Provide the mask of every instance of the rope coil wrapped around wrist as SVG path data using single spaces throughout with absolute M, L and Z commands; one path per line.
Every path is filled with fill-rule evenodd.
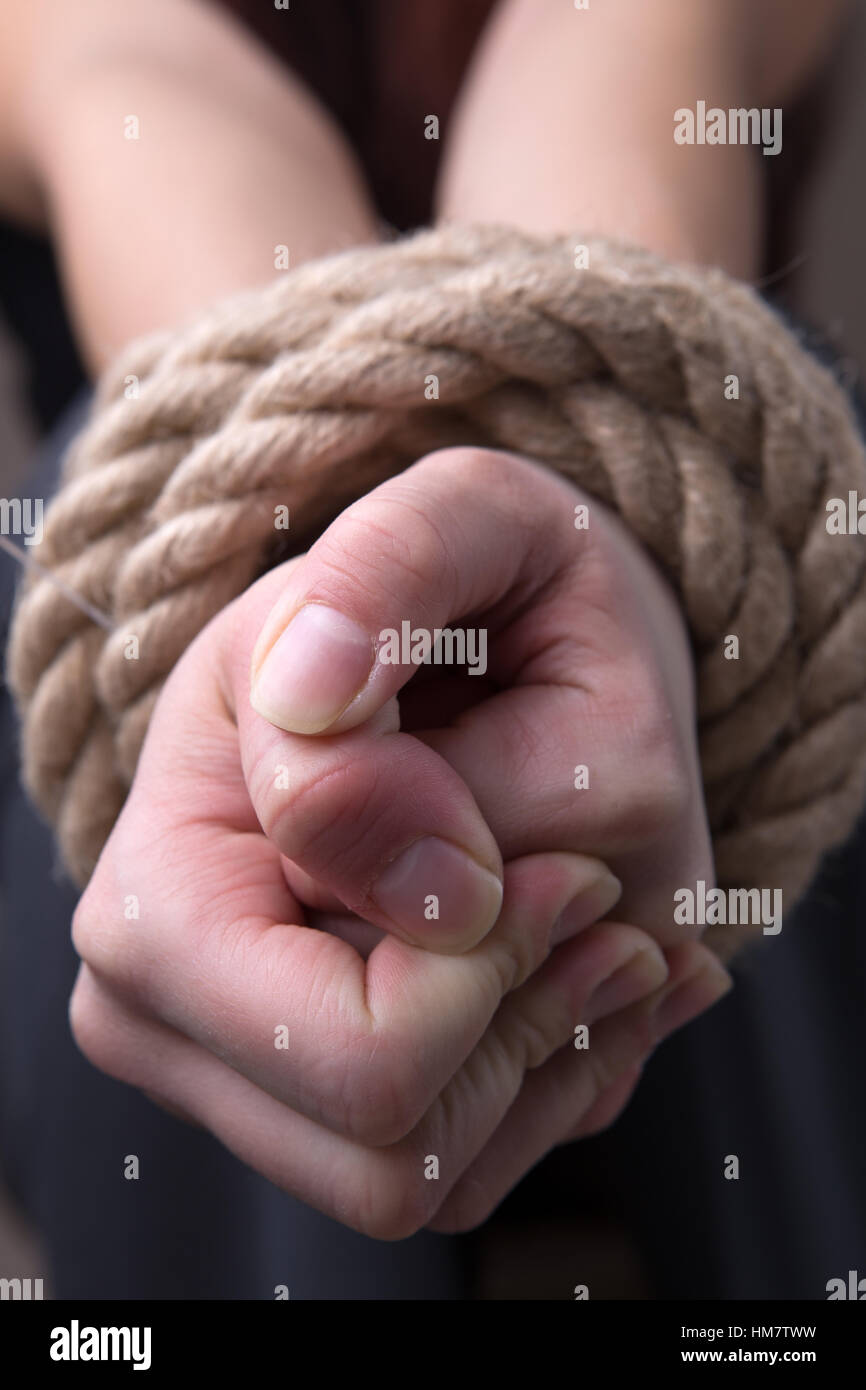
M 156 335 L 127 348 L 97 388 L 91 420 L 65 460 L 63 486 L 46 514 L 39 562 L 115 623 L 108 633 L 42 578 L 27 581 L 19 597 L 10 640 L 9 678 L 23 718 L 23 776 L 33 799 L 56 826 L 63 856 L 78 883 L 85 882 L 124 801 L 159 686 L 199 629 L 275 560 L 274 506 L 289 506 L 293 552 L 301 552 L 343 507 L 435 447 L 472 443 L 519 452 L 553 467 L 615 510 L 661 566 L 680 597 L 696 655 L 703 774 L 721 886 L 782 888 L 788 907 L 810 881 L 822 852 L 846 837 L 862 804 L 866 782 L 866 539 L 828 532 L 826 502 L 866 494 L 866 456 L 846 399 L 836 383 L 750 289 L 717 272 L 670 265 L 638 249 L 589 238 L 587 266 L 577 268 L 574 237 L 543 240 L 499 228 L 447 228 L 305 264 L 270 286 L 219 304 L 179 333 Z M 739 638 L 739 659 L 725 659 L 725 637 Z M 424 396 L 431 374 L 438 378 L 438 400 Z M 138 660 L 126 659 L 130 634 L 138 640 Z

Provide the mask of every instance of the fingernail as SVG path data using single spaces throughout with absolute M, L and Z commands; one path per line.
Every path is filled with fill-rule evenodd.
M 659 1041 L 702 1013 L 728 993 L 733 986 L 733 979 L 727 970 L 716 960 L 711 960 L 695 975 L 682 982 L 660 1000 L 653 1017 L 654 1028 Z
M 647 997 L 663 984 L 668 975 L 668 966 L 660 949 L 649 946 L 639 951 L 598 986 L 588 1002 L 584 1014 L 585 1022 L 594 1022 Z
M 623 890 L 621 882 L 603 866 L 599 866 L 598 877 L 588 883 L 568 904 L 558 917 L 552 929 L 549 941 L 550 949 L 569 939 L 604 916 L 620 898 Z
M 428 946 L 434 938 L 438 943 L 466 938 L 465 950 L 480 941 L 494 924 L 501 908 L 503 890 L 501 881 L 458 846 L 435 837 L 426 837 L 415 842 L 387 867 L 374 886 L 372 893 L 374 901 L 404 934 Z
M 335 609 L 316 603 L 309 603 L 299 610 L 269 651 L 252 683 L 250 702 L 260 715 L 280 728 L 301 734 L 318 733 L 332 724 L 365 685 L 373 665 L 374 650 L 371 638 L 359 625 Z

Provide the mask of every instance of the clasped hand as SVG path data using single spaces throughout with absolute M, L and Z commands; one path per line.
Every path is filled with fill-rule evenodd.
M 70 1006 L 74 1037 L 91 1062 L 205 1128 L 271 1181 L 345 1224 L 380 1239 L 401 1238 L 424 1226 L 450 1232 L 475 1226 L 553 1145 L 600 1130 L 621 1111 L 657 1041 L 714 1003 L 731 985 L 726 970 L 672 914 L 675 890 L 713 874 L 695 741 L 693 681 L 687 636 L 673 597 L 649 560 L 606 508 L 530 460 L 476 448 L 434 452 L 344 511 L 307 554 L 268 573 L 207 626 L 174 669 L 157 703 L 132 789 L 74 917 L 73 936 L 82 964 Z M 409 621 L 413 630 L 468 626 L 486 632 L 487 673 L 379 660 L 379 634 Z M 589 526 L 575 529 L 575 506 L 586 506 Z

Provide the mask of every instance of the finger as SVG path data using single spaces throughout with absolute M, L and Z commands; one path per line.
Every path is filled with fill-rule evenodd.
M 695 938 L 695 928 L 675 923 L 676 890 L 701 879 L 712 885 L 714 873 L 710 838 L 697 770 L 690 765 L 691 751 L 671 746 L 671 717 L 661 698 L 657 709 L 636 719 L 634 708 L 617 709 L 577 686 L 538 685 L 504 691 L 475 709 L 466 710 L 454 727 L 419 731 L 414 734 L 448 761 L 471 792 L 505 859 L 551 849 L 588 854 L 604 861 L 627 887 L 617 915 L 653 933 L 664 946 Z M 624 689 L 636 690 L 645 685 L 646 665 L 639 649 L 623 659 L 619 678 Z M 520 796 L 503 797 L 501 787 L 520 785 Z
M 442 1154 L 444 1182 L 453 1181 L 492 1130 L 520 1087 L 528 1056 L 548 1055 L 571 1030 L 573 1018 L 588 1010 L 590 1000 L 619 974 L 618 999 L 627 999 L 650 988 L 665 965 L 656 947 L 640 932 L 613 924 L 570 940 L 514 997 L 514 1003 L 409 1136 L 387 1149 L 370 1149 L 326 1129 L 281 1104 L 212 1055 L 166 1025 L 136 1014 L 87 966 L 82 967 L 70 1007 L 74 1035 L 83 1051 L 100 1068 L 151 1093 L 160 1103 L 205 1125 L 242 1159 L 279 1186 L 355 1228 L 385 1239 L 410 1234 L 433 1215 L 442 1191 L 425 1181 L 425 1167 L 436 1153 Z M 641 964 L 629 983 L 622 976 L 636 956 Z
M 620 1086 L 630 1096 L 631 1080 L 661 1040 L 718 1001 L 731 987 L 731 978 L 712 953 L 696 943 L 673 948 L 667 955 L 670 975 L 654 995 L 591 1026 L 588 1049 L 565 1048 L 539 1068 L 529 1073 L 516 1101 L 478 1158 L 464 1173 L 430 1224 L 432 1230 L 451 1233 L 470 1229 L 485 1220 L 515 1184 L 555 1145 L 580 1134 L 586 1118 L 602 1105 L 606 1094 Z
M 425 1152 L 438 1155 L 444 1198 L 483 1151 L 520 1096 L 527 1077 L 543 1066 L 581 1031 L 580 1027 L 651 996 L 667 977 L 668 969 L 663 953 L 651 937 L 628 925 L 607 921 L 592 927 L 560 947 L 526 983 L 503 1001 L 496 1018 L 462 1068 L 449 1083 L 409 1140 Z
M 77 1046 L 99 1070 L 145 1092 L 156 1104 L 215 1135 L 235 1156 L 283 1190 L 326 1215 L 365 1234 L 388 1239 L 412 1232 L 396 1229 L 408 1219 L 416 1230 L 434 1208 L 420 1208 L 417 1197 L 427 1195 L 419 1185 L 404 1184 L 415 1207 L 400 1186 L 376 1183 L 379 1154 L 316 1123 L 277 1100 L 205 1048 L 172 1027 L 131 1009 L 96 972 L 82 965 L 70 1001 L 70 1023 Z
M 407 733 L 372 733 L 366 728 L 323 739 L 311 739 L 278 730 L 259 717 L 246 701 L 238 705 L 238 728 L 245 781 L 261 827 L 282 856 L 319 884 L 319 889 L 371 923 L 410 942 L 435 950 L 462 951 L 476 945 L 492 927 L 502 906 L 502 861 L 497 845 L 465 783 L 443 758 Z
M 600 862 L 583 856 L 570 856 L 568 862 L 579 875 L 581 886 L 568 910 L 562 913 L 551 933 L 549 944 L 551 949 L 574 936 L 594 922 L 599 920 L 615 906 L 621 895 L 621 884 Z M 318 885 L 294 866 L 283 861 L 287 881 L 299 898 L 321 905 L 321 910 L 308 911 L 307 915 L 308 925 L 329 932 L 352 945 L 365 960 L 385 935 L 382 930 L 354 914 L 347 913 L 343 904 L 320 889 Z
M 219 894 L 191 920 L 181 896 L 161 905 L 149 905 L 146 884 L 140 893 L 141 913 L 133 931 L 122 915 L 123 903 L 136 886 L 129 866 L 134 864 L 136 844 L 125 846 L 125 815 L 131 811 L 135 788 L 116 829 L 115 853 L 101 863 L 74 919 L 73 936 L 78 953 L 140 1012 L 149 1012 L 207 1048 L 262 1089 L 326 1126 L 377 1144 L 391 1143 L 411 1130 L 481 1038 L 504 995 L 530 975 L 546 957 L 563 912 L 588 914 L 580 900 L 587 883 L 587 862 L 564 855 L 533 856 L 506 868 L 506 899 L 497 926 L 481 946 L 459 958 L 427 953 L 386 936 L 365 962 L 350 945 L 329 934 L 250 913 L 247 895 Z M 199 874 L 217 861 L 229 881 L 242 879 L 251 853 L 251 836 L 208 824 L 197 827 L 194 844 L 172 846 L 173 852 L 196 864 Z M 599 910 L 593 876 L 589 885 L 589 915 Z M 278 857 L 273 850 L 272 872 L 282 878 Z M 112 864 L 123 878 L 110 877 Z
M 564 1142 L 574 1141 L 597 1134 L 612 1125 L 628 1103 L 640 1079 L 644 1069 L 644 1064 L 640 1063 L 627 1069 L 602 1092 L 573 1131 L 565 1137 Z
M 342 512 L 293 571 L 263 627 L 252 657 L 252 702 L 259 713 L 276 726 L 300 734 L 332 733 L 360 725 L 391 699 L 415 671 L 426 638 L 412 639 L 413 631 L 431 636 L 466 614 L 496 607 L 499 624 L 538 593 L 576 551 L 573 492 L 550 472 L 516 456 L 470 448 L 452 448 L 429 455 Z M 473 629 L 476 639 L 469 670 L 485 674 L 487 629 Z M 459 655 L 460 643 L 445 638 L 439 656 Z
M 283 857 L 282 866 L 286 882 L 290 890 L 300 903 L 315 912 L 333 914 L 342 914 L 347 912 L 346 906 L 337 896 L 291 861 Z M 382 936 L 380 930 L 377 939 Z
M 300 562 L 296 561 L 265 577 L 235 603 L 221 625 L 211 660 L 227 712 L 236 724 L 244 779 L 259 824 L 271 842 L 305 879 L 315 881 L 323 908 L 335 901 L 389 933 L 432 950 L 467 951 L 486 935 L 499 913 L 502 900 L 502 862 L 498 847 L 464 782 L 445 760 L 412 736 L 400 733 L 396 700 L 381 707 L 363 728 L 317 740 L 278 730 L 253 710 L 249 700 L 249 663 L 253 640 L 276 597 Z M 195 691 L 178 690 L 174 703 L 196 709 Z
M 319 930 L 328 932 L 346 942 L 366 961 L 376 946 L 383 940 L 385 933 L 354 915 L 342 913 L 312 913 L 309 924 Z

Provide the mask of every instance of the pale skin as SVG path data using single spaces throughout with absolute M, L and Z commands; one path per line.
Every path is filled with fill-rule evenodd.
M 473 1227 L 552 1145 L 596 1131 L 619 1113 L 657 1041 L 713 1004 L 731 985 L 726 972 L 688 929 L 672 926 L 673 890 L 713 873 L 696 753 L 690 656 L 682 618 L 666 586 L 635 542 L 604 509 L 529 461 L 479 450 L 442 450 L 346 511 L 306 556 L 269 574 L 208 627 L 177 666 L 159 702 L 133 790 L 74 918 L 74 941 L 83 961 L 70 1012 L 77 1041 L 93 1062 L 206 1128 L 271 1180 L 345 1223 L 380 1238 L 400 1238 L 425 1225 L 452 1231 Z M 7 3 L 0 89 L 0 201 L 11 216 L 51 227 L 80 341 L 94 370 L 138 333 L 179 322 L 216 296 L 273 279 L 273 245 L 286 242 L 298 261 L 377 238 L 377 219 L 351 155 L 312 97 L 227 18 L 191 0 Z M 780 1 L 596 6 L 587 11 L 517 0 L 502 7 L 480 48 L 446 139 L 437 208 L 443 220 L 506 221 L 539 232 L 615 232 L 663 253 L 756 277 L 762 221 L 760 169 L 750 149 L 723 150 L 713 167 L 670 139 L 672 110 L 710 92 L 721 103 L 783 105 L 830 42 L 842 5 L 785 4 Z M 262 671 L 292 616 L 308 605 L 333 608 L 372 642 L 386 626 L 444 626 L 470 610 L 491 632 L 491 666 L 498 688 L 438 678 L 397 695 L 411 672 L 365 664 L 364 637 L 306 652 L 315 677 L 292 693 L 299 653 L 265 682 Z M 437 922 L 379 890 L 403 851 L 429 838 L 451 847 L 429 862 L 448 910 Z M 594 765 L 594 791 L 575 793 L 570 772 L 582 760 Z M 591 530 L 574 532 L 574 505 L 590 504 Z M 142 903 L 134 933 L 122 910 L 130 892 Z M 423 1181 L 425 1155 L 440 1156 L 441 1181 Z M 139 142 L 121 137 L 127 113 L 141 121 Z M 580 1023 L 593 1028 L 589 1050 L 571 1045 Z M 594 752 L 578 757 L 576 729 Z M 273 1045 L 284 1024 L 290 1047 Z
M 727 972 L 666 910 L 675 884 L 712 874 L 692 730 L 689 659 L 678 616 L 659 579 L 635 547 L 626 562 L 614 524 L 592 503 L 596 529 L 577 542 L 572 516 L 583 495 L 524 459 L 451 448 L 428 457 L 344 512 L 306 556 L 270 573 L 212 623 L 178 664 L 157 708 L 130 797 L 75 915 L 74 941 L 85 962 L 71 1004 L 76 1038 L 91 1060 L 213 1130 L 238 1156 L 279 1185 L 361 1232 L 392 1240 L 426 1225 L 453 1232 L 479 1223 L 550 1145 L 599 1129 L 621 1108 L 654 1044 L 726 992 Z M 490 658 L 501 689 L 480 699 L 471 677 L 435 676 L 398 710 L 395 696 L 412 669 L 375 665 L 357 698 L 321 737 L 290 731 L 283 698 L 297 689 L 301 653 L 276 649 L 288 615 L 308 604 L 333 606 L 371 635 L 403 615 L 434 628 L 471 608 L 491 633 Z M 382 891 L 395 855 L 432 838 L 452 847 L 450 861 L 420 859 L 410 876 L 408 902 Z M 572 789 L 574 730 L 592 745 L 600 790 L 593 798 Z M 265 703 L 251 678 L 272 655 L 293 673 Z M 332 642 L 325 664 L 335 681 L 355 664 L 356 647 Z M 477 885 L 478 868 L 504 883 L 502 909 Z M 432 1153 L 442 1164 L 438 1182 L 423 1180 L 424 1160 Z M 121 908 L 131 892 L 141 900 L 133 931 Z M 424 901 L 441 894 L 442 919 L 425 919 Z M 573 1047 L 579 1024 L 592 1028 L 589 1049 Z M 625 880 L 624 897 L 604 869 L 606 862 Z M 288 1029 L 288 1048 L 274 1047 L 279 1025 Z M 464 713 L 442 723 L 443 702 Z

